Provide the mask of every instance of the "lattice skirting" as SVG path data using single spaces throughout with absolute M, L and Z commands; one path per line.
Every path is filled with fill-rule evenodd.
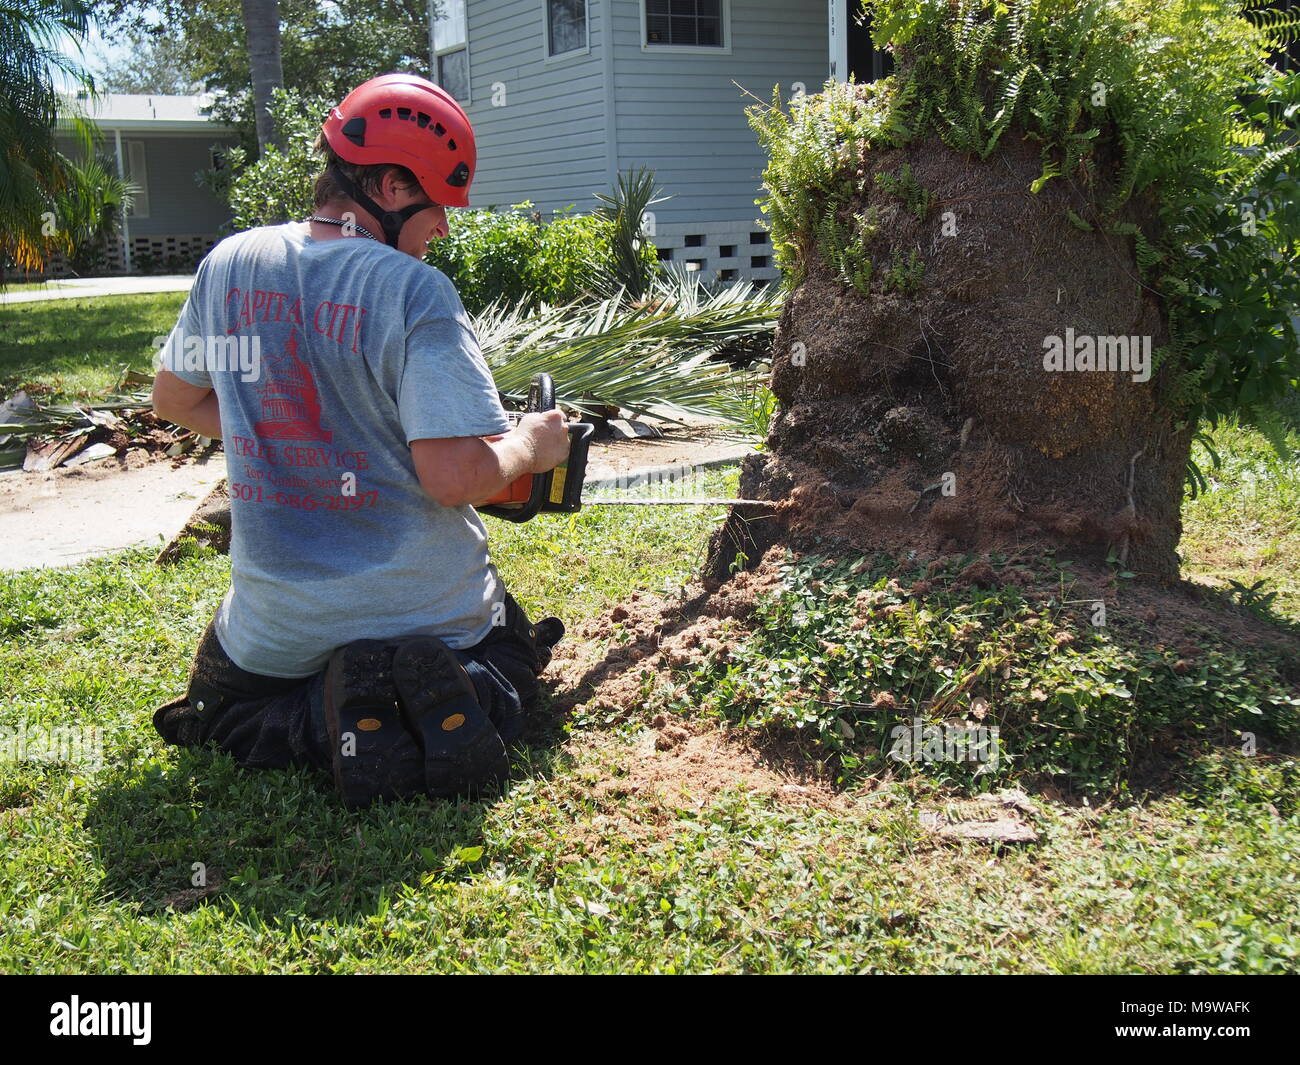
M 141 236 L 133 236 L 131 240 L 132 262 L 131 274 L 186 273 L 192 272 L 200 261 L 220 238 L 217 234 L 176 234 Z M 123 251 L 123 243 L 119 235 L 114 234 L 108 241 L 90 275 L 127 273 Z M 35 280 L 73 276 L 73 271 L 63 254 L 56 254 L 47 262 L 44 274 L 16 275 L 7 270 L 5 275 L 17 280 Z

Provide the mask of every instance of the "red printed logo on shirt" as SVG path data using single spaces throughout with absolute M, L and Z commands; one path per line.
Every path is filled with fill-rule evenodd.
M 366 451 L 313 446 L 332 443 L 334 433 L 322 427 L 322 405 L 311 367 L 299 355 L 300 341 L 294 326 L 281 355 L 267 355 L 263 383 L 257 387 L 262 418 L 253 423 L 253 437 L 230 434 L 227 447 L 231 462 L 240 461 L 240 473 L 232 472 L 229 489 L 232 500 L 268 504 L 304 511 L 353 511 L 377 506 L 380 492 L 365 483 L 370 465 Z
M 321 408 L 314 379 L 309 366 L 297 355 L 298 343 L 294 327 L 285 345 L 285 352 L 282 356 L 269 355 L 266 380 L 258 389 L 261 399 L 262 419 L 254 423 L 254 434 L 261 439 L 317 441 L 328 443 L 332 441 L 332 433 L 321 426 Z

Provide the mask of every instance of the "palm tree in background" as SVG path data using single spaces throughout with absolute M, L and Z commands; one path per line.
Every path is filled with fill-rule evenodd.
M 270 111 L 270 105 L 273 89 L 283 88 L 284 79 L 281 58 L 280 33 L 280 13 L 278 0 L 240 0 L 245 25 L 259 150 L 265 152 L 268 146 L 279 146 L 281 140 Z
M 56 79 L 61 74 L 88 91 L 94 88 L 91 78 L 78 61 L 59 49 L 67 37 L 80 44 L 89 30 L 92 0 L 0 0 L 0 256 L 13 260 L 23 270 L 39 270 L 50 247 L 60 235 L 54 199 L 67 177 L 54 138 L 60 101 Z M 81 121 L 73 123 L 84 139 L 89 137 L 89 127 Z

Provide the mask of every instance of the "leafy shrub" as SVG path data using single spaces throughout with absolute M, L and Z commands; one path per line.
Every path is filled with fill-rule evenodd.
M 522 301 L 529 293 L 532 273 L 529 267 L 541 249 L 542 226 L 524 212 L 531 204 L 523 203 L 503 212 L 482 209 L 457 211 L 451 222 L 449 236 L 431 245 L 426 261 L 442 270 L 451 279 L 467 308 L 475 312 L 499 296 L 510 302 Z
M 268 147 L 256 160 L 250 161 L 245 147 L 235 146 L 226 149 L 226 166 L 222 171 L 208 171 L 208 181 L 218 194 L 224 194 L 232 210 L 232 229 L 238 231 L 305 218 L 313 212 L 313 184 L 322 164 L 313 146 L 332 103 L 323 99 L 304 97 L 292 91 L 276 89 L 269 109 L 282 139 L 282 148 Z
M 612 235 L 610 222 L 597 214 L 579 215 L 566 213 L 558 214 L 542 227 L 540 245 L 529 266 L 531 290 L 542 302 L 553 303 L 566 302 L 592 290 L 595 280 L 610 252 Z
M 612 254 L 613 224 L 599 214 L 577 215 L 562 211 L 550 223 L 542 223 L 528 200 L 503 211 L 487 209 L 455 211 L 449 236 L 432 244 L 426 261 L 442 270 L 452 280 L 468 310 L 476 314 L 497 298 L 512 304 L 565 303 L 595 290 Z

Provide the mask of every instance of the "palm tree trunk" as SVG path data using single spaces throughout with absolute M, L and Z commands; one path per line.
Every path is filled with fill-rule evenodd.
M 259 149 L 264 150 L 269 146 L 278 146 L 280 142 L 269 108 L 272 90 L 283 87 L 283 76 L 280 45 L 280 17 L 278 0 L 240 0 L 246 29 Z
M 1008 137 L 988 162 L 969 159 L 933 141 L 870 153 L 854 211 L 872 222 L 870 294 L 860 294 L 818 256 L 787 300 L 776 332 L 771 387 L 781 404 L 763 452 L 746 460 L 738 490 L 743 497 L 789 501 L 777 518 L 739 506 L 714 540 L 707 572 L 721 581 L 737 566 L 754 566 L 773 543 L 810 544 L 825 552 L 837 541 L 855 552 L 930 557 L 1013 551 L 1032 544 L 1065 558 L 1106 562 L 1164 581 L 1177 578 L 1181 496 L 1194 427 L 1178 418 L 1176 364 L 1153 357 L 1169 342 L 1166 310 L 1141 277 L 1128 239 L 1090 227 L 1082 231 L 1065 219 L 1088 209 L 1082 190 L 1061 181 L 1034 196 L 1027 190 L 1041 170 L 1040 148 L 1031 141 Z M 933 201 L 922 220 L 874 178 L 897 173 L 906 163 Z

